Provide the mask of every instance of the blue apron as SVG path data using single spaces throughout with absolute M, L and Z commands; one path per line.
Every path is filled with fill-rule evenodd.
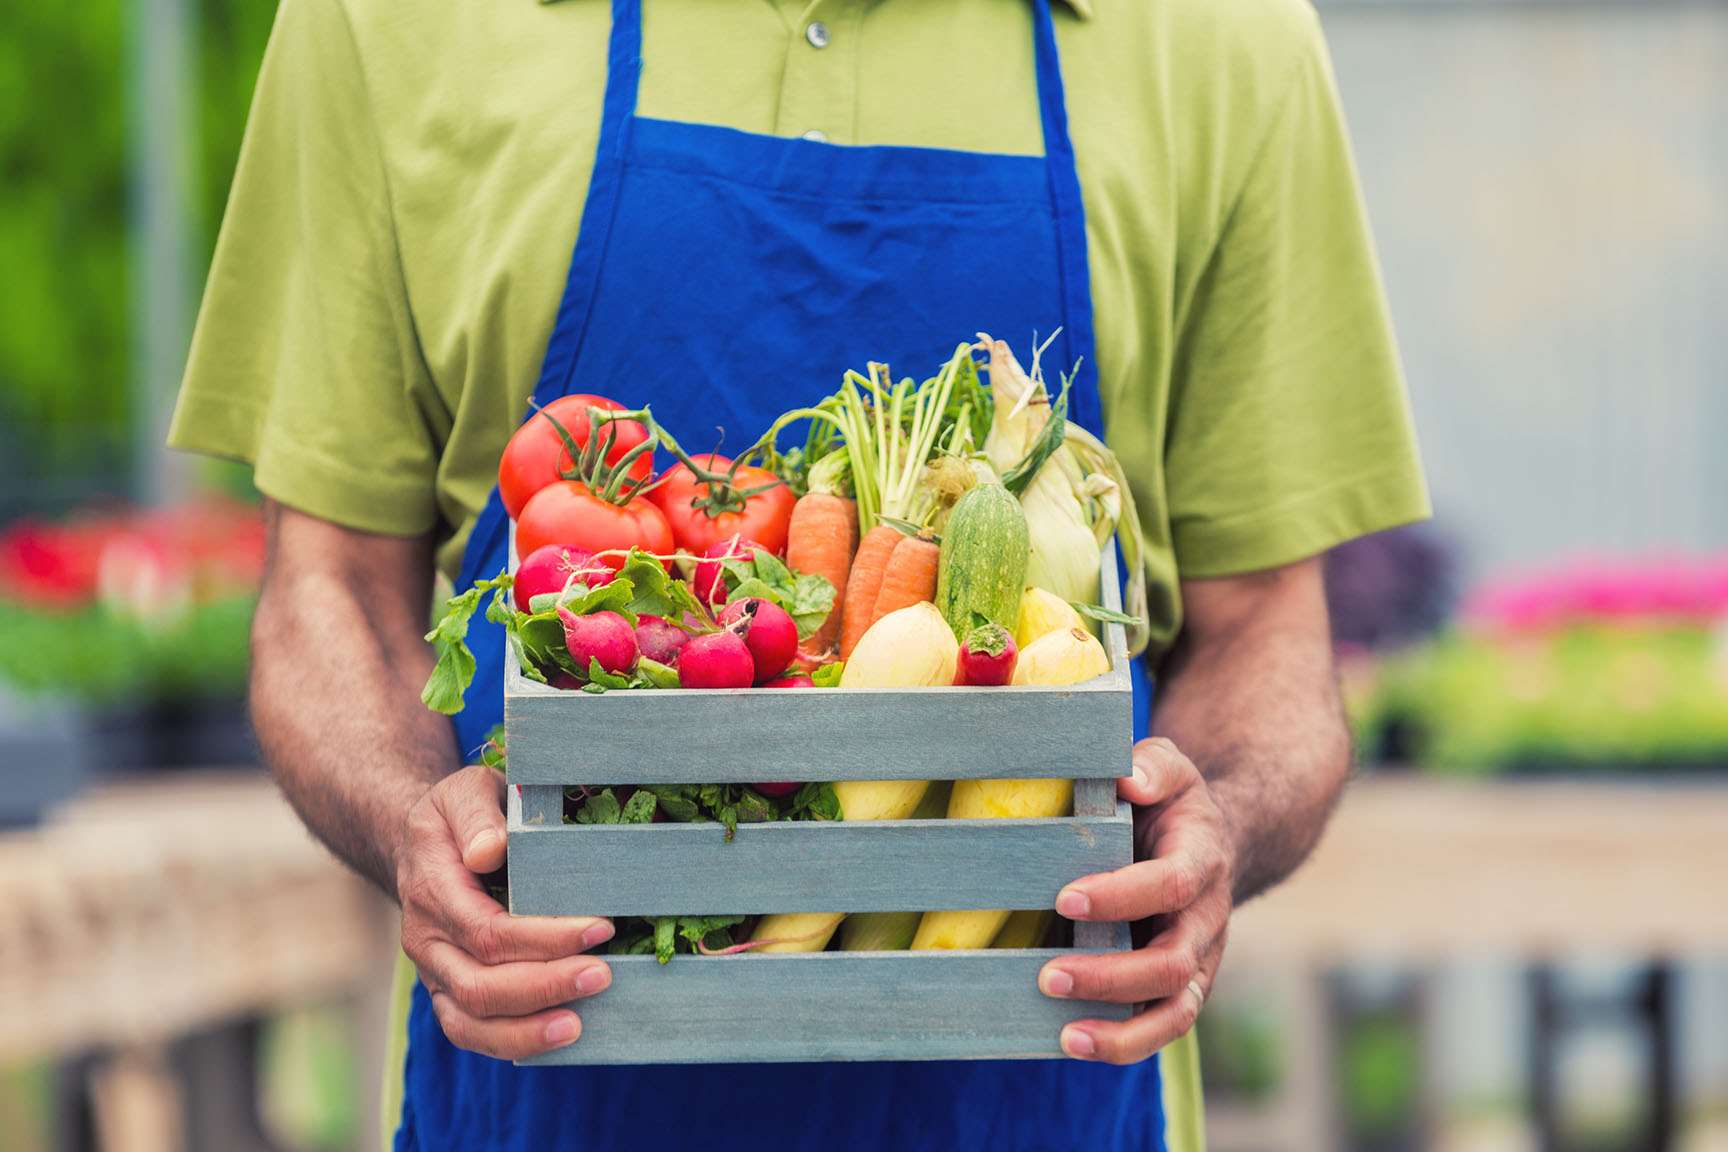
M 1032 0 L 1044 157 L 1028 157 L 909 147 L 849 147 L 641 117 L 634 112 L 642 57 L 640 0 L 614 0 L 608 76 L 597 154 L 568 278 L 534 397 L 542 405 L 572 391 L 599 392 L 633 405 L 647 403 L 688 445 L 721 428 L 742 448 L 787 407 L 831 391 L 842 368 L 888 357 L 902 374 L 929 374 L 969 335 L 982 329 L 1024 348 L 1036 331 L 1063 330 L 1047 362 L 1087 365 L 1072 395 L 1072 417 L 1101 434 L 1082 201 L 1070 143 L 1050 0 Z M 640 1152 L 677 1143 L 704 1149 L 822 1149 L 1163 1150 L 1163 1120 L 1157 1061 L 1125 1069 L 1075 1061 L 671 1066 L 562 1069 L 523 1068 L 457 1049 L 442 1035 L 423 985 L 416 984 L 411 1005 L 403 1114 L 395 1148 L 433 1152 Z M 455 729 L 469 758 L 501 718 L 502 629 L 478 620 L 469 635 L 479 670 Z M 506 517 L 495 489 L 467 547 L 458 587 L 500 571 L 506 562 Z

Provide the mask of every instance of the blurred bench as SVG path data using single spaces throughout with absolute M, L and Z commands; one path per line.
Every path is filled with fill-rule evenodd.
M 1339 1147 L 1333 1020 L 1325 980 L 1326 969 L 1363 961 L 1426 966 L 1492 955 L 1535 962 L 1583 952 L 1673 958 L 1728 953 L 1728 907 L 1719 880 L 1728 872 L 1728 779 L 1619 779 L 1465 780 L 1390 772 L 1354 782 L 1315 857 L 1286 884 L 1242 909 L 1234 919 L 1221 983 L 1227 996 L 1232 971 L 1253 969 L 1280 1002 L 1283 1083 L 1270 1105 L 1249 1109 L 1215 1098 L 1208 1110 L 1211 1144 L 1218 1152 L 1302 1152 Z
M 37 828 L 0 835 L 0 1060 L 105 1052 L 120 1084 L 93 1093 L 98 1111 L 106 1098 L 127 1114 L 96 1125 L 126 1132 L 127 1149 L 177 1149 L 181 1125 L 168 1091 L 158 1054 L 168 1042 L 221 1023 L 339 999 L 360 1005 L 386 986 L 393 949 L 385 902 L 312 840 L 266 776 L 212 772 L 115 784 L 74 799 Z M 378 1046 L 382 1024 L 368 1011 L 354 1029 L 363 1052 Z

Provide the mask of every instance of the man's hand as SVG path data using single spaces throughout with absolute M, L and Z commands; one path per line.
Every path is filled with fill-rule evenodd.
M 511 918 L 476 878 L 504 866 L 503 780 L 484 766 L 462 769 L 450 723 L 421 705 L 419 694 L 434 661 L 424 633 L 432 574 L 432 537 L 401 539 L 350 530 L 271 501 L 265 507 L 270 553 L 253 631 L 252 714 L 270 769 L 305 822 L 335 853 L 402 903 L 402 944 L 431 992 L 439 1021 L 454 1044 L 497 1057 L 518 1059 L 568 1044 L 580 1034 L 579 1018 L 562 1005 L 607 987 L 610 971 L 602 960 L 581 955 L 613 934 L 610 922 L 588 918 Z M 353 771 L 354 750 L 365 750 L 368 771 Z
M 1320 560 L 1311 559 L 1267 571 L 1182 583 L 1185 627 L 1161 668 L 1151 729 L 1166 736 L 1141 742 L 1134 751 L 1134 774 L 1120 783 L 1118 792 L 1135 806 L 1135 864 L 1074 882 L 1059 895 L 1056 911 L 1075 920 L 1135 921 L 1137 950 L 1122 954 L 1067 957 L 1050 962 L 1040 974 L 1040 988 L 1051 996 L 1140 1005 L 1128 1022 L 1079 1021 L 1063 1030 L 1062 1045 L 1069 1056 L 1120 1063 L 1142 1060 L 1189 1030 L 1209 993 L 1222 957 L 1231 909 L 1286 877 L 1312 851 L 1349 773 L 1349 734 L 1338 695 Z
M 434 1010 L 447 1037 L 458 1046 L 500 1059 L 522 1059 L 570 1044 L 581 1034 L 580 1018 L 564 1004 L 602 991 L 611 981 L 605 961 L 581 954 L 611 938 L 614 929 L 608 920 L 585 917 L 513 917 L 486 893 L 476 876 L 497 871 L 506 861 L 502 778 L 488 767 L 470 766 L 436 783 L 409 812 L 406 833 L 397 855 L 397 889 L 402 905 L 402 945 L 431 993 Z
M 1193 1027 L 1222 959 L 1232 905 L 1232 854 L 1222 814 L 1195 765 L 1168 740 L 1154 737 L 1135 746 L 1133 774 L 1119 782 L 1118 793 L 1135 807 L 1136 863 L 1118 871 L 1082 878 L 1063 889 L 1056 902 L 1057 913 L 1076 921 L 1147 922 L 1148 940 L 1129 952 L 1075 956 L 1049 962 L 1040 973 L 1040 989 L 1054 997 L 1141 1005 L 1127 1022 L 1088 1020 L 1069 1025 L 1062 1031 L 1061 1046 L 1072 1057 L 1125 1065 L 1145 1059 Z

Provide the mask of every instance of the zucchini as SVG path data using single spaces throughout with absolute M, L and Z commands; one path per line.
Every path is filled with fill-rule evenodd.
M 936 605 L 957 636 L 966 637 L 974 627 L 974 613 L 1012 631 L 1017 621 L 1029 554 L 1029 536 L 1026 518 L 1018 500 L 999 484 L 982 484 L 965 493 L 952 509 L 940 547 Z

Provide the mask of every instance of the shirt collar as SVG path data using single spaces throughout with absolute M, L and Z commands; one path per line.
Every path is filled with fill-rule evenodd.
M 1080 19 L 1090 19 L 1093 14 L 1093 0 L 1062 0 Z M 556 2 L 556 0 L 537 0 L 542 4 L 548 4 Z

